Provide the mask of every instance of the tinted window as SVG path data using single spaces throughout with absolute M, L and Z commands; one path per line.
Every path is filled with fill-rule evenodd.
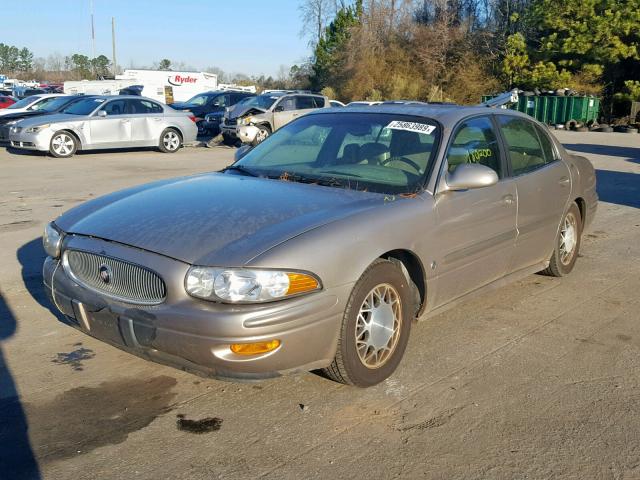
M 108 116 L 117 115 L 122 115 L 126 113 L 126 100 L 116 100 L 109 102 L 100 109 L 106 112 Z
M 8 108 L 9 109 L 17 109 L 26 107 L 30 105 L 40 99 L 42 97 L 33 96 L 18 101 Z
M 325 100 L 323 97 L 312 97 L 313 101 L 315 105 L 315 108 L 322 108 L 326 105 Z
M 538 169 L 545 165 L 545 155 L 540 140 L 533 123 L 521 118 L 504 115 L 499 115 L 498 118 L 502 133 L 505 138 L 509 152 L 509 156 L 514 177 Z
M 499 146 L 490 117 L 480 117 L 468 120 L 461 124 L 457 129 L 447 155 L 448 168 L 449 172 L 453 172 L 460 164 L 469 163 L 478 163 L 487 166 L 497 172 L 501 179 L 503 175 Z
M 64 108 L 61 113 L 77 115 L 88 115 L 94 111 L 100 105 L 105 102 L 105 98 L 88 98 L 76 102 Z
M 220 95 L 212 98 L 210 104 L 215 107 L 225 107 L 230 105 L 229 99 L 229 95 Z
M 313 97 L 307 96 L 297 96 L 296 99 L 296 109 L 300 110 L 317 108 Z
M 161 106 L 153 102 L 146 100 L 127 100 L 129 107 L 128 113 L 135 114 L 154 114 L 163 113 L 163 110 Z

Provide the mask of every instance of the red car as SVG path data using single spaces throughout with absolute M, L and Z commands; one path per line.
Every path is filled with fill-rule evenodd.
M 0 95 L 0 109 L 6 108 L 17 102 L 12 97 L 4 96 Z

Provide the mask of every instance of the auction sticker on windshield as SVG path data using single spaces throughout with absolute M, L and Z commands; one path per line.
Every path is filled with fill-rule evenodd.
M 411 122 L 401 121 L 392 121 L 384 128 L 399 130 L 403 130 L 415 132 L 419 133 L 430 134 L 436 129 L 436 126 L 427 124 Z

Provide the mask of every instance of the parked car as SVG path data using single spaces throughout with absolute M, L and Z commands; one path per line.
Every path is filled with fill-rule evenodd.
M 28 111 L 37 111 L 41 105 L 45 105 L 53 98 L 63 96 L 60 94 L 44 94 L 42 95 L 35 95 L 20 100 L 8 107 L 0 110 L 0 117 Z
M 329 100 L 331 107 L 345 107 L 345 104 L 342 102 L 335 100 Z
M 190 112 L 195 116 L 199 134 L 218 134 L 220 122 L 226 108 L 234 105 L 239 101 L 245 98 L 255 96 L 255 94 L 249 92 L 233 91 L 213 91 L 200 94 L 183 103 L 178 102 L 171 105 L 173 109 Z M 209 115 L 208 120 L 205 118 Z
M 77 95 L 65 95 L 46 98 L 48 99 L 37 103 L 32 110 L 28 110 L 0 116 L 0 144 L 8 141 L 11 126 L 26 118 L 31 118 L 37 116 L 50 115 L 59 113 L 65 108 L 75 102 L 89 97 Z
M 582 231 L 592 223 L 597 206 L 595 169 L 586 158 L 569 154 L 542 124 L 519 112 L 481 107 L 388 105 L 316 110 L 285 125 L 257 147 L 242 146 L 233 165 L 220 172 L 157 182 L 94 199 L 60 216 L 45 228 L 44 283 L 53 303 L 76 329 L 143 357 L 217 377 L 255 379 L 318 368 L 337 382 L 365 386 L 376 384 L 392 374 L 404 354 L 413 320 L 435 315 L 452 304 L 540 271 L 559 277 L 570 274 L 579 256 Z
M 256 145 L 262 142 L 274 132 L 297 117 L 318 108 L 327 108 L 331 106 L 327 97 L 321 95 L 294 91 L 271 91 L 258 96 L 244 103 L 241 109 L 236 108 L 226 113 L 222 127 L 223 136 L 226 142 L 231 143 L 236 139 L 240 139 L 244 143 Z
M 70 157 L 78 150 L 142 147 L 154 146 L 167 153 L 176 152 L 184 143 L 195 141 L 197 132 L 194 116 L 184 112 L 178 112 L 168 106 L 147 98 L 138 96 L 96 96 L 78 101 L 68 106 L 55 115 L 22 120 L 10 128 L 10 145 L 16 148 L 45 151 L 56 157 Z
M 48 93 L 45 89 L 38 88 L 16 87 L 14 90 L 14 94 L 17 98 L 22 99 L 35 95 L 40 95 Z
M 0 109 L 3 109 L 8 107 L 16 103 L 16 99 L 10 96 L 0 95 Z
M 374 106 L 380 104 L 384 102 L 378 101 L 352 101 L 346 105 L 347 107 L 358 106 Z

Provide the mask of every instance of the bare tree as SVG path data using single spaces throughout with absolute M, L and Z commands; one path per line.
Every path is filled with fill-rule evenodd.
M 343 1 L 333 0 L 303 0 L 299 7 L 300 14 L 302 21 L 302 29 L 300 33 L 301 37 L 309 37 L 309 43 L 312 47 L 316 45 L 322 37 L 325 28 L 335 15 L 336 11 L 345 4 Z

